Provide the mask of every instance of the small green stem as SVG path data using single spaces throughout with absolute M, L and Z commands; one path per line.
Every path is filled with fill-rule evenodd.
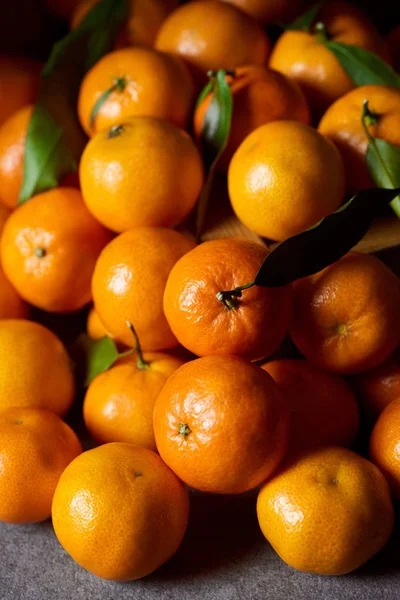
M 180 423 L 178 429 L 180 435 L 185 439 L 191 432 L 191 430 L 187 423 L 186 424 Z
M 379 115 L 369 108 L 369 102 L 366 98 L 363 103 L 363 107 L 361 120 L 364 131 L 369 143 L 372 147 L 380 166 L 385 173 L 387 178 L 391 184 L 393 189 L 397 188 L 394 182 L 385 162 L 381 155 L 375 139 L 368 129 L 368 125 L 372 125 L 377 123 Z M 391 207 L 397 216 L 400 218 L 400 206 L 399 197 L 397 197 L 390 203 Z
M 41 247 L 36 247 L 34 250 L 34 252 L 35 256 L 39 258 L 43 258 L 46 256 L 47 252 L 45 248 Z
M 329 36 L 324 23 L 322 22 L 317 22 L 314 27 L 313 32 L 315 34 L 317 38 L 320 42 L 325 43 L 329 40 Z
M 142 370 L 146 369 L 150 366 L 150 362 L 144 360 L 143 354 L 141 348 L 138 336 L 135 329 L 130 321 L 127 321 L 127 324 L 132 333 L 135 340 L 135 345 L 134 352 L 136 352 L 137 356 L 137 367 Z
M 116 91 L 120 92 L 124 91 L 127 85 L 127 81 L 125 77 L 120 77 L 115 79 L 113 85 L 104 92 L 99 98 L 96 102 L 94 106 L 90 115 L 90 129 L 93 129 L 95 119 L 99 111 L 104 103 L 110 95 L 112 93 Z
M 216 294 L 217 300 L 223 303 L 226 308 L 230 310 L 236 310 L 239 303 L 238 299 L 242 297 L 242 293 L 243 291 L 252 287 L 256 284 L 254 281 L 250 283 L 242 286 L 239 286 L 229 291 L 221 291 Z

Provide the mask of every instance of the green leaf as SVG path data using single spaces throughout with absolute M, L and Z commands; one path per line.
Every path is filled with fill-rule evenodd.
M 281 26 L 286 30 L 301 30 L 309 32 L 314 21 L 319 11 L 324 3 L 324 1 L 320 1 L 315 4 L 304 14 L 299 16 L 295 21 L 288 25 Z
M 212 90 L 213 96 L 205 115 L 201 135 L 201 143 L 203 152 L 203 156 L 208 173 L 207 180 L 201 192 L 197 208 L 196 223 L 196 236 L 199 240 L 203 227 L 210 196 L 215 174 L 217 163 L 223 152 L 229 139 L 233 108 L 233 102 L 231 90 L 229 84 L 226 80 L 226 71 L 222 69 L 211 75 L 211 80 L 201 94 L 199 100 L 204 99 L 207 94 Z
M 365 49 L 355 46 L 327 40 L 325 43 L 326 47 L 334 54 L 347 74 L 356 86 L 371 85 L 388 85 L 394 87 L 400 87 L 400 76 L 394 71 L 390 65 L 377 55 Z
M 255 285 L 266 287 L 279 287 L 320 271 L 338 260 L 353 248 L 364 236 L 376 215 L 399 194 L 400 189 L 392 190 L 374 188 L 361 191 L 335 212 L 325 218 L 311 228 L 277 245 L 265 259 L 258 272 L 255 279 Z
M 39 96 L 28 128 L 24 164 L 24 177 L 19 200 L 21 204 L 37 193 L 55 187 L 64 176 L 76 170 L 81 153 L 86 143 L 86 138 L 78 122 L 76 111 L 78 94 L 81 81 L 86 72 L 110 49 L 118 29 L 127 15 L 127 0 L 101 0 L 88 13 L 79 26 L 54 46 L 51 55 L 42 72 Z
M 79 350 L 80 360 L 84 361 L 84 384 L 86 388 L 93 380 L 96 376 L 110 368 L 115 361 L 121 356 L 114 341 L 108 337 L 104 337 L 98 340 L 93 340 L 85 334 L 81 334 L 76 343 Z

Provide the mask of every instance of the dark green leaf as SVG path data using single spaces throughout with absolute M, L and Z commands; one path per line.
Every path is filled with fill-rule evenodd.
M 353 248 L 364 236 L 376 215 L 399 194 L 400 189 L 390 190 L 373 188 L 361 191 L 335 212 L 325 218 L 311 228 L 281 243 L 266 257 L 255 278 L 255 285 L 266 287 L 279 287 L 290 283 L 296 280 L 316 273 L 338 260 Z
M 305 13 L 297 18 L 295 21 L 288 25 L 283 25 L 284 30 L 301 30 L 309 32 L 314 21 L 324 2 L 322 1 L 315 4 Z
M 79 353 L 80 359 L 85 363 L 84 382 L 85 388 L 92 382 L 95 377 L 112 366 L 112 365 L 120 356 L 114 341 L 108 337 L 105 337 L 99 340 L 91 340 L 86 334 L 82 334 L 78 339 L 76 344 L 79 349 Z
M 110 49 L 117 31 L 127 14 L 127 0 L 101 0 L 91 10 L 79 26 L 54 46 L 52 53 L 43 70 L 39 97 L 28 128 L 24 165 L 24 176 L 19 201 L 24 202 L 37 193 L 56 186 L 64 176 L 76 170 L 80 155 L 86 143 L 86 138 L 81 129 L 76 115 L 77 98 L 81 81 L 86 72 Z
M 355 46 L 327 40 L 325 43 L 326 47 L 334 54 L 347 74 L 356 86 L 371 85 L 388 85 L 394 87 L 400 87 L 400 76 L 392 69 L 390 65 L 377 55 L 365 49 Z
M 212 76 L 211 85 L 213 96 L 205 115 L 201 135 L 201 143 L 203 152 L 203 156 L 208 173 L 207 180 L 201 192 L 197 208 L 196 223 L 196 237 L 199 238 L 203 227 L 217 164 L 225 148 L 229 138 L 232 117 L 233 105 L 233 101 L 231 91 L 229 84 L 226 80 L 226 71 L 222 69 Z M 204 98 L 210 90 L 210 82 L 203 91 L 199 98 Z
M 369 143 L 366 156 L 367 167 L 371 177 L 376 185 L 382 188 L 400 188 L 400 148 L 397 147 L 381 139 L 376 139 L 371 143 Z M 396 198 L 391 202 L 391 206 L 396 214 L 400 217 L 400 196 L 396 196 Z

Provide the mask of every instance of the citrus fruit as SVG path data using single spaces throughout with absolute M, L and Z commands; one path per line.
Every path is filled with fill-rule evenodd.
M 339 376 L 323 370 L 307 361 L 301 360 L 275 360 L 261 366 L 267 371 L 278 385 L 287 400 L 291 415 L 291 427 L 289 445 L 290 451 L 321 446 L 335 445 L 344 446 L 351 446 L 354 441 L 358 431 L 359 417 L 358 407 L 356 399 L 347 383 Z
M 68 355 L 61 341 L 48 329 L 37 323 L 20 319 L 2 319 L 0 323 L 0 410 L 15 406 L 20 408 L 24 407 L 49 409 L 62 417 L 66 414 L 73 402 L 75 391 L 75 386 L 71 363 Z
M 65 549 L 77 563 L 101 578 L 116 580 L 130 580 L 144 577 L 158 568 L 172 556 L 180 545 L 187 527 L 189 504 L 188 491 L 156 454 L 149 450 L 124 443 L 110 443 L 83 453 L 66 468 L 60 479 L 55 492 L 52 507 L 53 526 L 58 539 Z
M 260 21 L 266 23 L 285 23 L 289 22 L 302 12 L 305 8 L 307 3 L 303 0 L 220 0 L 236 6 Z
M 82 452 L 81 444 L 72 429 L 51 411 L 36 408 L 20 407 L 13 407 L 0 411 L 0 485 L 2 491 L 0 498 L 0 521 L 12 523 L 30 523 L 44 520 L 50 518 L 52 498 L 59 478 L 68 464 Z
M 400 89 L 379 85 L 360 86 L 347 93 L 331 105 L 323 116 L 319 124 L 318 130 L 334 142 L 341 154 L 345 168 L 348 192 L 354 194 L 360 190 L 375 186 L 368 172 L 365 156 L 367 151 L 368 141 L 361 119 L 364 101 L 368 100 L 368 107 L 371 114 L 367 127 L 372 137 L 382 139 L 400 148 Z
M 369 461 L 347 449 L 338 447 L 327 447 L 307 451 L 288 458 L 276 474 L 262 487 L 257 500 L 257 512 L 259 524 L 264 535 L 281 558 L 293 568 L 310 573 L 325 575 L 343 575 L 356 569 L 366 562 L 386 544 L 393 528 L 394 516 L 388 484 L 379 470 Z
M 154 430 L 157 447 L 161 457 L 184 482 L 195 489 L 205 492 L 225 494 L 239 494 L 256 487 L 270 476 L 282 460 L 287 447 L 289 418 L 286 404 L 272 378 L 259 367 L 241 358 L 233 356 L 207 356 L 187 363 L 172 374 L 160 392 L 154 408 Z
M 264 65 L 268 57 L 270 48 L 270 41 L 260 24 L 256 20 L 230 4 L 205 0 L 201 0 L 183 5 L 178 8 L 167 17 L 160 29 L 156 38 L 155 47 L 166 52 L 181 55 L 191 66 L 193 71 L 198 77 L 209 70 L 232 69 L 242 65 Z
M 371 460 L 376 464 L 385 476 L 389 483 L 394 497 L 396 501 L 400 501 L 400 458 L 399 454 L 400 440 L 400 397 L 399 397 L 386 406 L 380 415 L 375 425 L 371 435 L 369 448 Z
M 0 126 L 15 113 L 25 106 L 33 104 L 36 100 L 40 79 L 41 64 L 34 59 L 25 57 L 0 55 L 0 96 L 2 100 L 0 110 Z
M 171 10 L 175 8 L 177 4 L 177 0 L 127 0 L 128 8 L 128 17 L 118 33 L 115 45 L 118 48 L 129 46 L 152 46 L 155 40 L 158 31 L 162 23 Z M 71 23 L 71 28 L 75 29 L 87 14 L 99 0 L 82 0 L 78 5 L 72 16 Z
M 197 356 L 234 354 L 254 360 L 268 356 L 275 350 L 285 335 L 291 315 L 292 305 L 291 286 L 272 288 L 252 287 L 243 291 L 240 297 L 227 293 L 237 287 L 251 283 L 269 251 L 260 244 L 239 238 L 227 238 L 205 242 L 189 252 L 178 261 L 169 275 L 164 295 L 164 311 L 169 324 L 178 341 Z
M 95 308 L 106 330 L 119 341 L 131 347 L 135 344 L 131 332 L 127 326 L 127 320 L 134 324 L 144 350 L 154 351 L 175 347 L 178 343 L 168 324 L 163 311 L 163 295 L 168 276 L 176 261 L 196 245 L 190 238 L 176 231 L 164 228 L 143 227 L 130 230 L 121 234 L 105 247 L 97 262 L 93 277 L 92 288 Z
M 15 318 L 27 318 L 29 314 L 29 309 L 23 300 L 22 300 L 6 277 L 0 263 L 0 319 Z M 1 234 L 5 223 L 10 214 L 10 210 L 6 208 L 3 204 L 0 204 L 0 236 Z
M 374 26 L 359 8 L 346 2 L 327 2 L 320 10 L 317 15 L 316 22 L 310 32 L 302 30 L 289 30 L 284 32 L 278 40 L 270 57 L 269 66 L 292 78 L 299 83 L 309 103 L 315 118 L 320 117 L 329 105 L 355 87 L 353 82 L 346 73 L 333 53 L 325 44 L 326 38 L 331 41 L 360 47 L 389 59 L 389 55 L 385 41 L 378 33 Z
M 371 370 L 353 376 L 351 380 L 351 384 L 356 393 L 358 399 L 362 410 L 370 422 L 375 422 L 378 417 L 385 408 L 392 402 L 400 397 L 400 351 L 396 349 L 396 352 L 384 362 L 375 368 Z
M 20 109 L 10 117 L 0 128 L 0 202 L 9 208 L 14 209 L 17 205 L 23 179 L 24 165 L 25 142 L 29 123 L 33 111 L 33 107 L 29 105 Z
M 87 318 L 86 329 L 88 337 L 94 340 L 100 339 L 106 336 L 111 337 L 106 330 L 103 325 L 94 307 L 91 307 Z
M 275 121 L 259 127 L 247 136 L 234 155 L 229 166 L 228 177 L 229 194 L 232 206 L 239 219 L 251 230 L 262 236 L 273 240 L 282 241 L 310 227 L 338 208 L 344 199 L 345 189 L 344 169 L 340 155 L 334 144 L 310 127 L 293 121 Z
M 179 57 L 166 54 L 149 48 L 134 47 L 115 51 L 105 55 L 86 75 L 81 84 L 78 101 L 78 113 L 82 127 L 89 136 L 109 128 L 114 125 L 119 125 L 129 117 L 146 115 L 168 120 L 183 128 L 187 126 L 193 103 L 195 90 L 191 75 L 187 67 Z
M 121 232 L 133 227 L 146 226 L 173 226 L 181 222 L 189 215 L 197 200 L 203 184 L 203 167 L 200 155 L 194 143 L 188 134 L 171 123 L 151 117 L 134 117 L 121 125 L 112 127 L 108 132 L 101 132 L 91 139 L 85 149 L 80 162 L 80 178 L 82 193 L 87 207 L 98 220 L 113 231 Z
M 388 358 L 400 343 L 400 323 L 396 316 L 400 298 L 400 281 L 394 273 L 376 257 L 353 252 L 348 254 L 340 260 L 317 274 L 300 280 L 294 284 L 294 312 L 289 332 L 294 342 L 302 353 L 312 362 L 330 371 L 346 374 L 361 372 L 375 367 Z
M 288 119 L 308 124 L 310 120 L 309 109 L 302 92 L 297 84 L 280 73 L 262 66 L 242 66 L 234 70 L 234 75 L 230 74 L 225 77 L 229 83 L 233 99 L 233 113 L 228 142 L 223 154 L 218 163 L 226 171 L 234 153 L 247 135 L 260 126 L 268 122 Z M 194 130 L 197 138 L 200 139 L 206 115 L 214 95 L 210 93 L 197 105 L 194 117 Z
M 91 279 L 96 260 L 102 249 L 111 238 L 111 234 L 96 221 L 85 207 L 80 192 L 73 188 L 58 188 L 38 195 L 19 207 L 7 220 L 1 240 L 1 260 L 6 275 L 21 297 L 35 306 L 51 312 L 73 312 L 88 304 L 91 299 Z
M 175 370 L 183 364 L 182 360 L 166 353 L 142 353 L 139 343 L 136 338 L 136 354 L 125 356 L 121 358 L 108 370 L 98 375 L 91 383 L 86 393 L 83 406 L 83 413 L 86 426 L 90 434 L 98 443 L 115 442 L 127 442 L 156 451 L 153 427 L 153 410 L 156 399 L 167 379 Z

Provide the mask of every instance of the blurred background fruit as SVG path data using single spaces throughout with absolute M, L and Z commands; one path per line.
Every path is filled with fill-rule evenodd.
M 399 453 L 400 443 L 400 396 L 386 407 L 380 415 L 371 434 L 369 451 L 371 459 L 384 474 L 392 490 L 393 496 L 396 501 L 400 501 L 400 457 Z
M 252 132 L 242 143 L 234 155 L 229 166 L 228 177 L 228 189 L 232 206 L 239 219 L 251 230 L 264 237 L 278 241 L 284 240 L 310 227 L 339 207 L 344 198 L 345 190 L 344 167 L 340 156 L 334 144 L 307 125 L 291 121 L 275 121 L 262 126 Z
M 70 464 L 63 473 L 56 488 L 52 508 L 53 526 L 58 539 L 68 553 L 84 568 L 102 578 L 123 581 L 141 578 L 156 570 L 176 552 L 186 531 L 189 509 L 188 491 L 179 480 L 157 455 L 149 450 L 122 443 L 104 445 L 84 453 Z
M 89 311 L 87 318 L 86 327 L 87 336 L 93 340 L 97 340 L 102 338 L 106 336 L 111 337 L 106 330 L 103 325 L 94 307 L 92 306 Z
M 188 485 L 200 491 L 224 494 L 239 494 L 256 487 L 272 474 L 282 460 L 287 447 L 289 431 L 289 416 L 286 402 L 272 378 L 259 367 L 243 359 L 233 356 L 208 356 L 190 362 L 180 368 L 168 379 L 156 401 L 154 412 L 154 430 L 158 450 L 162 459 Z
M 289 23 L 307 9 L 307 4 L 311 4 L 306 0 L 220 0 L 236 6 L 260 21 L 264 23 Z
M 42 66 L 40 62 L 34 59 L 26 57 L 2 55 L 0 58 L 0 96 L 2 100 L 0 108 L 0 126 L 16 112 L 25 106 L 33 104 L 36 100 L 39 88 L 40 77 L 40 73 Z
M 80 164 L 80 180 L 83 197 L 88 209 L 104 225 L 115 232 L 121 232 L 133 227 L 146 226 L 158 226 L 171 227 L 180 223 L 188 216 L 194 207 L 198 198 L 204 181 L 203 164 L 199 151 L 188 134 L 171 123 L 151 117 L 134 117 L 120 125 L 112 127 L 107 133 L 100 133 L 90 140 L 83 153 Z
M 79 440 L 71 428 L 52 412 L 36 408 L 12 407 L 0 412 L 0 463 L 2 467 L 0 471 L 0 520 L 12 523 L 29 523 L 46 520 L 50 517 L 53 495 L 60 476 L 69 463 L 83 451 Z

